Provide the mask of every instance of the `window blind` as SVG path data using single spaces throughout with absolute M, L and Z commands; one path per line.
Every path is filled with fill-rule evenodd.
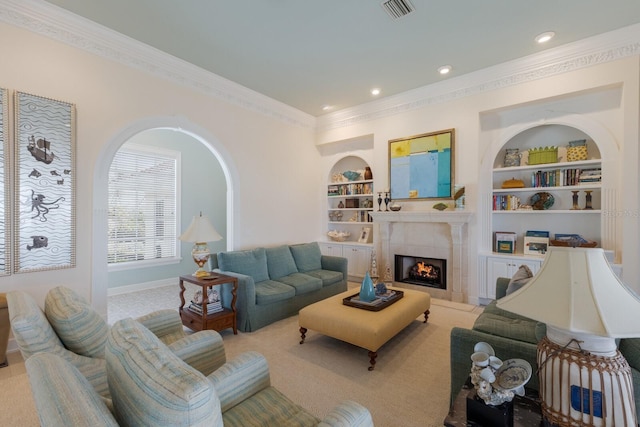
M 111 165 L 109 173 L 108 244 L 108 263 L 139 262 L 147 260 L 176 257 L 177 235 L 176 217 L 177 203 L 177 175 L 179 152 L 155 149 L 151 151 L 138 147 L 129 146 L 118 151 Z

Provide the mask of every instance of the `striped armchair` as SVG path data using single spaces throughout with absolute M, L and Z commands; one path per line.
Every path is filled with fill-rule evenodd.
M 73 365 L 56 355 L 48 353 L 37 354 L 27 360 L 26 366 L 40 420 L 42 426 L 87 425 L 155 426 L 160 425 L 183 426 L 322 426 L 373 426 L 369 410 L 354 402 L 346 402 L 338 406 L 322 420 L 316 418 L 270 385 L 269 371 L 265 358 L 256 352 L 247 352 L 225 364 L 207 377 L 184 362 L 144 326 L 132 319 L 124 319 L 115 323 L 109 332 L 105 352 L 109 388 L 112 398 L 112 408 L 108 407 Z
M 29 294 L 21 291 L 12 291 L 6 294 L 12 333 L 25 361 L 37 353 L 50 353 L 55 354 L 68 361 L 80 371 L 100 395 L 109 397 L 104 353 L 109 327 L 105 320 L 81 297 L 69 288 L 59 286 L 48 291 L 45 301 L 44 312 Z M 178 312 L 173 310 L 160 310 L 137 319 L 157 335 L 176 355 L 206 376 L 225 363 L 226 359 L 221 336 L 216 331 L 202 331 L 188 336 L 184 331 Z

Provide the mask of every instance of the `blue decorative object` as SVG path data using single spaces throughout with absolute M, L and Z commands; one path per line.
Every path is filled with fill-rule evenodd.
M 376 286 L 376 294 L 379 295 L 383 295 L 387 293 L 387 288 L 385 284 L 383 283 L 378 283 Z
M 360 178 L 360 173 L 355 171 L 345 171 L 344 173 L 343 171 L 343 176 L 347 178 L 350 181 L 354 181 Z
M 364 302 L 372 302 L 375 298 L 375 291 L 373 283 L 368 271 L 367 271 L 363 280 L 362 283 L 359 295 L 359 299 Z

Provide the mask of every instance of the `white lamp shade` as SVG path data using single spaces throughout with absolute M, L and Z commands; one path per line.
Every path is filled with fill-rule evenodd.
M 568 331 L 614 338 L 640 337 L 640 298 L 620 281 L 611 269 L 601 248 L 550 247 L 540 270 L 527 285 L 515 292 L 498 300 L 497 307 L 543 322 L 548 325 Z
M 222 237 L 215 229 L 206 216 L 201 215 L 199 216 L 194 216 L 191 223 L 185 232 L 179 236 L 179 240 L 190 242 L 204 242 L 217 241 L 222 239 Z

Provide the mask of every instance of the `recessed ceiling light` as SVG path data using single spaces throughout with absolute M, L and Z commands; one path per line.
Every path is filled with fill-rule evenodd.
M 371 93 L 373 96 L 377 96 L 378 95 L 381 93 L 381 89 L 377 88 L 373 88 L 372 90 L 371 88 Z
M 547 32 L 545 32 L 535 37 L 535 41 L 540 44 L 545 43 L 552 39 L 555 35 L 555 32 L 551 31 Z
M 323 111 L 328 111 L 332 109 L 333 107 L 330 105 L 323 105 L 322 108 Z
M 452 69 L 453 68 L 449 65 L 445 65 L 438 68 L 438 72 L 442 75 L 445 75 L 449 73 Z

